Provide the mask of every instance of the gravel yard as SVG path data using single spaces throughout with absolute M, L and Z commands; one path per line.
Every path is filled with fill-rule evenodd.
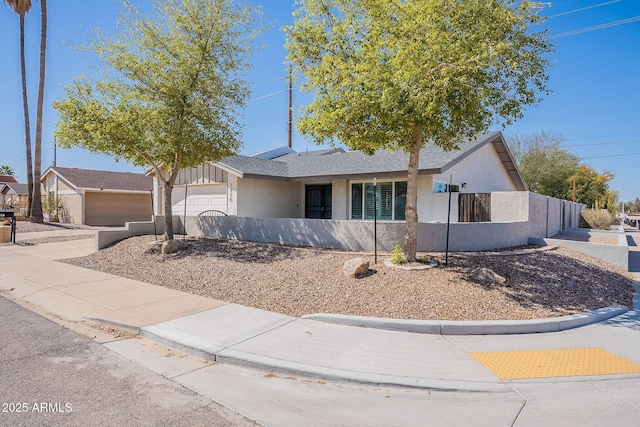
M 383 265 L 384 256 L 379 256 L 378 265 L 373 265 L 373 255 L 364 255 L 371 263 L 369 273 L 361 278 L 347 278 L 342 271 L 343 262 L 359 254 L 246 242 L 209 239 L 193 239 L 189 249 L 175 254 L 163 255 L 153 236 L 132 237 L 89 256 L 65 261 L 69 263 L 195 294 L 294 316 L 322 312 L 379 317 L 413 319 L 486 320 L 509 319 L 517 320 L 559 316 L 583 312 L 613 305 L 627 307 L 632 305 L 632 280 L 630 274 L 609 264 L 564 248 L 544 249 L 529 246 L 523 250 L 498 253 L 467 254 L 461 253 L 450 255 L 448 267 L 443 265 L 444 254 L 431 254 L 430 258 L 440 262 L 439 267 L 418 271 L 407 271 Z M 469 271 L 476 266 L 489 268 L 507 279 L 503 285 L 482 285 L 469 280 Z

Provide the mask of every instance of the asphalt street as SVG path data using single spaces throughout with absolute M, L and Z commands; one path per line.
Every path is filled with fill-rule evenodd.
M 219 426 L 253 426 L 253 422 L 199 394 L 192 391 L 127 359 L 86 337 L 52 322 L 0 296 L 0 413 L 0 426 L 107 426 L 124 425 Z

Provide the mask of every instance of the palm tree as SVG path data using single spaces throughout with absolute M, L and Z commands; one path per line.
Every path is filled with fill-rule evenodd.
M 33 185 L 34 181 L 33 174 L 32 155 L 29 114 L 26 79 L 25 39 L 25 16 L 31 7 L 31 0 L 4 0 L 7 5 L 15 12 L 19 15 L 20 21 L 20 45 L 21 67 L 22 84 L 23 106 L 24 115 L 25 135 L 26 160 L 27 174 L 28 198 L 27 212 L 30 212 L 33 198 Z
M 10 166 L 2 165 L 4 166 L 0 166 L 0 176 L 14 176 L 14 172 L 12 168 Z
M 37 106 L 36 129 L 33 177 L 33 197 L 30 214 L 30 220 L 33 222 L 43 222 L 43 215 L 41 195 L 41 160 L 42 138 L 42 118 L 44 95 L 45 71 L 46 38 L 47 34 L 47 17 L 46 0 L 40 0 L 41 8 L 41 29 L 40 52 L 40 60 L 39 81 Z

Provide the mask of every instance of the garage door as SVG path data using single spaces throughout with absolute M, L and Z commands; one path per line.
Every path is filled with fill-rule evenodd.
M 125 222 L 142 221 L 150 221 L 152 216 L 151 198 L 151 194 L 104 193 L 106 192 L 87 192 L 85 195 L 85 224 L 97 226 L 124 226 Z
M 226 184 L 218 185 L 197 185 L 187 187 L 186 198 L 186 212 L 187 216 L 195 216 L 204 211 L 209 210 L 218 210 L 227 213 L 226 192 Z M 185 213 L 185 187 L 177 187 L 173 189 L 172 198 L 172 202 L 173 206 L 172 210 L 175 215 L 183 216 Z

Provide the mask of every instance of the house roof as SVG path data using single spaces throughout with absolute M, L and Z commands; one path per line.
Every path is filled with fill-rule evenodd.
M 9 175 L 0 175 L 0 183 L 15 183 L 17 182 L 15 178 L 13 176 Z
M 85 189 L 131 191 L 151 191 L 153 182 L 151 177 L 136 173 L 104 171 L 81 169 L 75 168 L 49 167 L 42 176 L 42 180 L 46 179 L 46 175 L 53 173 L 65 181 L 72 187 L 76 189 Z
M 385 150 L 378 150 L 372 157 L 360 151 L 345 151 L 341 149 L 321 150 L 304 153 L 291 153 L 272 159 L 264 159 L 239 155 L 225 158 L 215 164 L 240 177 L 248 178 L 253 177 L 289 180 L 303 180 L 311 178 L 330 177 L 334 178 L 363 177 L 405 176 L 407 172 L 409 154 L 402 151 L 392 152 Z M 493 132 L 479 135 L 475 139 L 459 144 L 459 150 L 446 151 L 430 143 L 421 150 L 419 162 L 419 174 L 441 174 L 452 166 L 482 147 L 492 143 L 507 172 L 518 189 L 525 190 L 526 186 L 520 174 L 500 132 Z
M 22 196 L 28 195 L 28 186 L 29 185 L 25 184 L 7 182 L 5 183 L 1 183 L 0 186 L 0 192 L 6 194 L 9 190 L 13 190 L 17 195 Z

